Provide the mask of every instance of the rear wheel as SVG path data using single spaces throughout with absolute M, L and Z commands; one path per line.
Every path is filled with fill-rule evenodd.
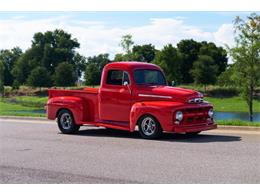
M 161 133 L 162 135 L 162 130 L 160 125 L 158 121 L 152 116 L 148 115 L 144 115 L 140 120 L 138 125 L 139 129 L 139 132 L 142 137 L 146 139 L 154 139 L 160 137 Z
M 74 118 L 72 113 L 68 110 L 66 109 L 62 109 L 58 114 L 58 121 L 57 119 L 58 126 L 61 132 L 65 134 L 70 134 L 77 133 L 80 127 L 80 126 L 75 124 Z

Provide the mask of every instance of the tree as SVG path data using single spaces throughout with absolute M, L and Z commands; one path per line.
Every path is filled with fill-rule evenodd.
M 86 85 L 98 85 L 100 84 L 101 76 L 103 68 L 106 64 L 110 63 L 109 56 L 108 54 L 101 54 L 97 56 L 90 57 L 87 59 L 85 75 Z
M 73 61 L 74 69 L 75 69 L 77 74 L 77 78 L 80 78 L 82 76 L 82 72 L 85 71 L 86 67 L 86 57 L 83 56 L 78 53 L 76 53 L 73 59 Z
M 14 67 L 13 74 L 16 78 L 16 83 L 22 84 L 26 83 L 28 77 L 33 69 L 39 66 L 41 67 L 45 67 L 52 77 L 54 76 L 56 68 L 60 63 L 65 62 L 73 65 L 73 72 L 77 73 L 77 77 L 81 75 L 82 70 L 84 70 L 84 58 L 75 52 L 75 48 L 79 48 L 80 45 L 77 40 L 72 38 L 71 34 L 59 29 L 52 31 L 48 31 L 44 33 L 40 32 L 34 34 L 31 47 L 21 56 L 17 62 Z
M 45 66 L 50 73 L 53 74 L 55 69 L 59 63 L 63 62 L 67 62 L 71 64 L 73 64 L 73 59 L 75 55 L 75 48 L 79 48 L 80 44 L 78 42 L 76 38 L 72 39 L 72 35 L 60 29 L 57 29 L 53 31 L 48 31 L 44 33 L 39 32 L 34 34 L 34 36 L 32 42 L 32 48 L 40 48 L 40 51 L 36 57 L 39 56 L 41 61 L 41 64 Z
M 165 46 L 164 46 L 162 50 L 157 52 L 155 56 L 155 58 L 153 62 L 154 63 L 162 67 L 162 68 L 166 74 L 166 77 L 168 82 L 172 82 L 173 80 L 178 83 L 180 83 L 182 80 L 182 75 L 180 71 L 180 66 L 182 62 L 182 59 L 180 54 L 177 49 L 170 44 L 169 44 Z
M 154 60 L 156 51 L 155 47 L 151 44 L 148 44 L 144 45 L 137 45 L 133 46 L 132 52 L 133 54 L 132 53 L 133 57 L 133 60 L 138 61 L 144 62 L 148 62 L 148 63 Z
M 4 68 L 5 68 L 3 63 L 0 59 L 0 96 L 3 97 L 4 95 Z
M 209 56 L 204 55 L 200 55 L 197 60 L 193 63 L 193 67 L 191 71 L 191 73 L 194 78 L 196 84 L 200 84 L 204 85 L 204 91 L 206 94 L 206 86 L 209 84 L 214 84 L 216 81 L 217 67 L 214 63 L 214 60 Z
M 201 42 L 201 47 L 200 47 L 198 55 L 206 55 L 211 57 L 214 61 L 214 63 L 217 67 L 217 76 L 218 76 L 223 72 L 225 71 L 227 67 L 227 63 L 228 59 L 227 58 L 227 54 L 226 50 L 221 47 L 217 47 L 214 43 L 210 42 L 209 43 L 204 41 L 205 42 Z
M 260 16 L 254 13 L 247 17 L 246 21 L 238 17 L 234 20 L 235 37 L 236 47 L 232 48 L 229 48 L 229 53 L 234 63 L 233 66 L 234 69 L 233 74 L 231 77 L 237 84 L 240 88 L 243 96 L 249 107 L 249 117 L 250 121 L 253 121 L 253 97 L 256 87 L 260 85 Z
M 123 36 L 122 37 L 120 44 L 120 45 L 123 49 L 125 53 L 125 54 L 122 55 L 121 53 L 121 55 L 124 57 L 120 58 L 122 59 L 116 58 L 119 59 L 119 61 L 128 61 L 132 60 L 132 47 L 134 43 L 134 41 L 132 39 L 132 35 L 128 34 Z
M 217 80 L 217 84 L 221 86 L 234 86 L 235 88 L 236 84 L 232 79 L 231 76 L 233 73 L 235 71 L 233 66 L 231 64 L 228 68 L 227 66 L 227 69 L 218 76 Z
M 13 88 L 15 83 L 15 87 L 16 87 L 22 84 L 25 84 L 30 73 L 35 67 L 40 66 L 41 66 L 40 59 L 41 58 L 36 55 L 40 52 L 40 48 L 34 49 L 31 48 L 27 50 L 22 54 L 15 63 L 13 68 L 11 72 L 15 79 L 13 84 Z
M 71 86 L 75 85 L 76 78 L 76 74 L 74 68 L 73 70 L 73 65 L 66 62 L 63 62 L 59 64 L 58 65 L 55 69 L 54 80 L 55 85 L 59 86 L 63 86 L 63 87 L 67 86 Z
M 16 47 L 10 50 L 1 50 L 0 53 L 0 60 L 2 61 L 4 68 L 4 85 L 12 86 L 14 78 L 13 77 L 12 73 L 11 73 L 14 66 L 14 65 L 18 59 L 21 55 L 22 54 L 22 50 L 18 47 Z
M 182 57 L 182 63 L 180 69 L 182 76 L 182 82 L 185 83 L 193 83 L 194 81 L 194 80 L 190 72 L 193 66 L 193 63 L 197 60 L 199 51 L 201 46 L 201 43 L 197 42 L 192 39 L 184 39 L 186 40 L 181 40 L 177 45 L 177 47 Z
M 48 87 L 50 86 L 52 82 L 51 81 L 51 77 L 49 73 L 45 67 L 41 67 L 39 66 L 35 68 L 31 71 L 31 72 L 27 80 L 27 84 L 30 86 L 35 87 Z
M 214 63 L 217 67 L 217 76 L 219 75 L 226 70 L 227 66 L 227 54 L 226 50 L 221 47 L 217 47 L 214 43 L 210 42 L 209 43 L 205 41 L 201 42 L 197 42 L 192 39 L 188 39 L 190 40 L 184 40 L 180 41 L 177 45 L 177 47 L 182 56 L 183 62 L 181 66 L 181 72 L 183 75 L 183 82 L 186 83 L 192 83 L 194 80 L 192 76 L 190 71 L 193 67 L 193 63 L 197 60 L 199 55 L 205 55 L 209 56 L 213 59 Z
M 125 55 L 121 53 L 117 53 L 119 54 L 116 54 L 113 61 L 116 62 L 124 61 L 128 61 L 128 57 Z

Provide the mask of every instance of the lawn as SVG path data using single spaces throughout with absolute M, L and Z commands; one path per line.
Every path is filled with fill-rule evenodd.
M 37 107 L 41 108 L 44 107 L 48 100 L 48 97 L 44 96 L 46 97 L 29 96 L 18 96 L 14 97 L 14 98 L 18 105 L 19 104 L 24 106 L 33 107 Z
M 247 121 L 235 120 L 218 120 L 217 123 L 218 125 L 222 125 L 235 126 L 253 126 L 260 127 L 260 122 L 251 122 Z
M 215 111 L 226 112 L 248 112 L 248 106 L 244 100 L 240 97 L 224 98 L 206 97 L 205 100 L 208 101 L 213 104 L 214 108 Z M 253 103 L 253 111 L 256 112 L 260 112 L 260 100 L 254 100 Z
M 25 96 L 18 96 L 16 97 L 1 99 L 0 102 L 0 115 L 5 116 L 27 116 L 40 117 L 44 117 L 47 116 L 43 113 L 42 113 L 38 111 L 44 109 L 44 105 L 46 104 L 48 97 Z
M 42 113 L 35 113 L 35 110 L 44 109 L 41 107 L 42 108 L 36 107 L 30 107 L 17 104 L 9 103 L 1 100 L 0 103 L 0 115 L 3 116 L 24 116 L 41 117 L 45 117 L 46 115 Z

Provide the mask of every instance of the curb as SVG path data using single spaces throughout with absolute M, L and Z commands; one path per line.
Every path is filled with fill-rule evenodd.
M 223 125 L 219 125 L 217 126 L 224 130 L 232 130 L 236 129 L 234 130 L 249 131 L 260 131 L 260 127 L 252 126 L 231 126 Z
M 234 126 L 222 125 L 218 125 L 218 127 L 219 127 L 223 130 L 232 130 L 236 129 L 234 130 L 249 131 L 260 131 L 260 127 L 248 126 Z M 27 120 L 33 120 L 46 121 L 50 121 L 47 118 L 43 117 L 32 117 L 16 116 L 0 116 L 0 119 L 10 119 Z M 217 128 L 216 130 L 218 130 Z
M 44 121 L 48 121 L 48 119 L 44 117 L 34 117 L 20 116 L 0 116 L 0 119 L 11 119 L 26 120 L 37 120 Z

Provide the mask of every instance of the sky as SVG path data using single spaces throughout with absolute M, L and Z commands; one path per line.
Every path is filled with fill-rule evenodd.
M 80 44 L 80 48 L 76 50 L 81 54 L 88 57 L 102 53 L 109 53 L 111 59 L 117 53 L 123 52 L 119 44 L 122 36 L 128 34 L 132 34 L 135 44 L 145 44 L 152 43 L 157 49 L 161 49 L 165 45 L 170 43 L 175 46 L 181 39 L 193 39 L 197 41 L 207 41 L 214 42 L 216 45 L 225 47 L 226 44 L 230 46 L 234 45 L 233 21 L 237 15 L 245 19 L 251 12 L 200 12 L 196 11 L 190 12 L 179 12 L 173 12 L 0 12 L 0 49 L 10 49 L 16 46 L 20 47 L 24 50 L 28 49 L 31 45 L 32 36 L 36 32 L 45 32 L 49 30 L 62 29 L 71 34 L 73 38 L 77 38 Z

